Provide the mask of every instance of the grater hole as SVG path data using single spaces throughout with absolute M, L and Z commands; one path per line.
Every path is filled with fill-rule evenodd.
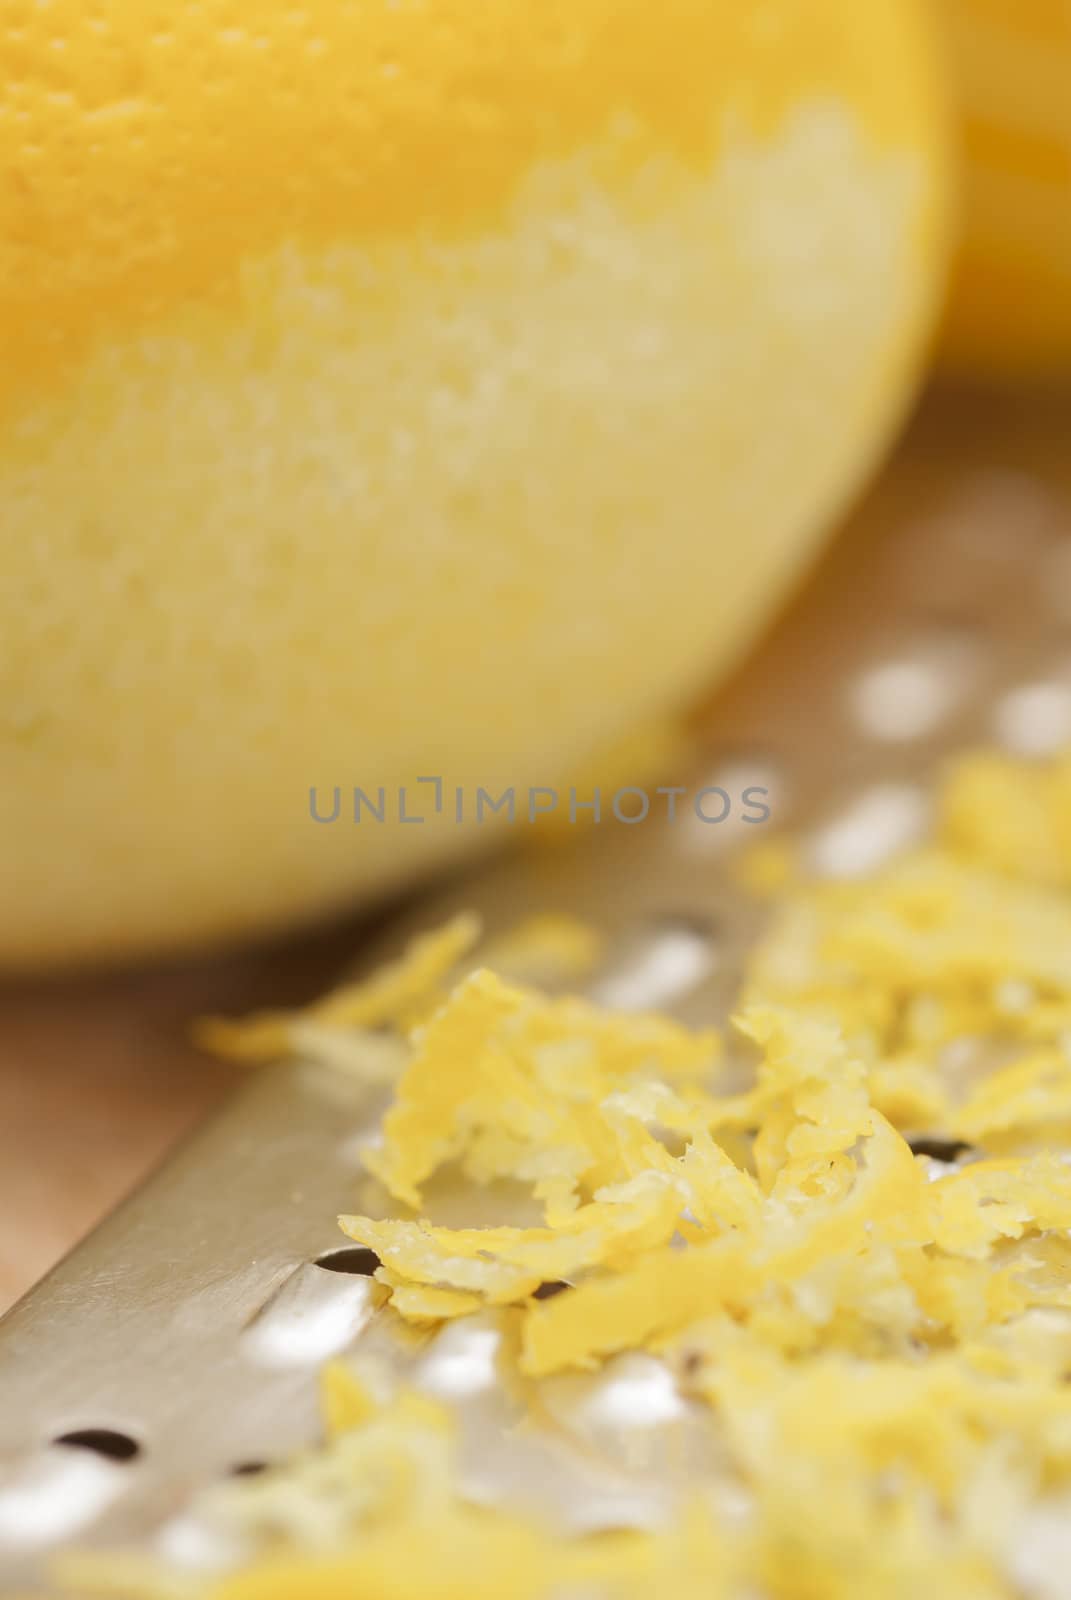
M 543 1282 L 533 1293 L 533 1298 L 538 1301 L 543 1301 L 551 1299 L 572 1288 L 571 1284 L 561 1280 Z
M 55 1438 L 53 1443 L 64 1448 L 84 1450 L 113 1461 L 121 1463 L 130 1462 L 141 1454 L 141 1446 L 130 1435 L 118 1431 L 102 1428 L 86 1428 L 67 1432 Z
M 269 1470 L 269 1462 L 258 1460 L 249 1460 L 234 1464 L 230 1469 L 229 1475 L 238 1478 L 246 1478 L 258 1476 Z
M 0 1484 L 0 1546 L 11 1544 L 28 1548 L 45 1546 L 69 1537 L 91 1525 L 122 1493 L 126 1483 L 127 1466 L 87 1448 L 55 1448 L 55 1440 L 51 1448 L 38 1452 L 13 1473 L 7 1463 Z
M 501 1329 L 488 1319 L 478 1315 L 446 1325 L 436 1337 L 420 1368 L 420 1387 L 443 1398 L 464 1399 L 493 1390 L 498 1382 L 497 1364 L 502 1338 Z
M 967 1141 L 926 1137 L 919 1137 L 908 1140 L 909 1147 L 914 1155 L 926 1157 L 934 1161 L 951 1165 L 956 1163 L 964 1156 L 971 1152 L 972 1147 Z
M 701 917 L 672 914 L 657 918 L 646 930 L 639 930 L 623 951 L 617 967 L 592 988 L 596 1003 L 618 1011 L 639 1011 L 667 1005 L 695 989 L 714 970 L 718 957 L 713 925 Z
M 1051 681 L 1024 685 L 1005 695 L 997 705 L 994 716 L 994 731 L 1001 744 L 1012 753 L 1024 757 L 1043 757 L 1057 754 L 1071 742 L 1071 684 Z
M 372 1277 L 381 1265 L 380 1258 L 371 1248 L 360 1246 L 345 1246 L 326 1252 L 316 1259 L 315 1265 L 327 1271 L 355 1276 Z
M 243 1345 L 251 1358 L 259 1364 L 274 1367 L 293 1367 L 323 1360 L 344 1350 L 359 1336 L 376 1311 L 378 1287 L 371 1275 L 379 1261 L 371 1252 L 345 1247 L 336 1252 L 328 1252 L 329 1261 L 303 1263 L 275 1290 L 242 1332 Z
M 857 679 L 850 691 L 851 708 L 857 722 L 868 735 L 885 742 L 906 742 L 935 733 L 966 695 L 977 664 L 977 653 L 970 638 L 961 632 L 949 630 L 920 640 L 905 652 L 874 664 Z
M 679 830 L 680 847 L 685 854 L 706 856 L 723 851 L 774 818 L 783 822 L 787 787 L 782 767 L 770 753 L 744 751 L 726 754 L 687 794 L 679 795 L 672 816 Z
M 897 853 L 920 840 L 929 822 L 930 810 L 926 795 L 915 785 L 890 782 L 876 785 L 862 792 L 836 817 L 814 836 L 809 853 L 814 871 L 832 878 L 849 879 L 880 868 Z
M 180 1513 L 164 1524 L 156 1541 L 157 1552 L 166 1561 L 200 1576 L 208 1577 L 239 1565 L 245 1552 L 243 1539 L 236 1530 L 229 1530 L 191 1511 Z
M 992 568 L 1021 566 L 1025 550 L 1035 552 L 1053 533 L 1059 507 L 1049 487 L 1030 472 L 1005 468 L 980 472 L 962 486 L 942 519 L 947 536 L 962 557 L 974 563 L 980 562 Z

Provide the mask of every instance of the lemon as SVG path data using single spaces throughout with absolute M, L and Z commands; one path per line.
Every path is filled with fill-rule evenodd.
M 658 719 L 739 657 L 880 450 L 909 399 L 939 293 L 944 253 L 944 105 L 924 15 L 909 0 L 663 0 L 86 0 L 6 0 L 0 20 L 0 328 L 0 638 L 0 962 L 11 968 L 146 954 L 272 930 L 384 890 L 474 844 L 491 828 L 455 822 L 455 792 L 555 785 L 639 724 Z M 352 821 L 353 787 L 385 797 L 385 820 Z M 426 821 L 398 821 L 401 787 Z
M 966 373 L 987 376 L 1040 376 L 1071 372 L 1071 9 L 1066 0 L 937 0 L 948 35 L 948 56 L 958 83 L 963 119 L 965 164 L 964 241 L 955 275 L 944 341 L 947 365 Z

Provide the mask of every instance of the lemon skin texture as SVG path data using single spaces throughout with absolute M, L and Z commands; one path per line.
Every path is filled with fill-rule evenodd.
M 15 970 L 172 952 L 299 924 L 395 886 L 485 839 L 492 829 L 456 825 L 451 787 L 553 785 L 643 722 L 656 721 L 740 657 L 884 446 L 910 398 L 936 311 L 946 250 L 944 110 L 927 14 L 908 0 L 663 0 L 392 0 L 7 0 L 0 14 L 0 521 L 0 965 Z M 443 778 L 444 815 L 402 826 L 394 797 L 416 782 Z M 388 792 L 388 821 L 349 821 L 352 785 Z M 309 789 L 327 810 L 335 784 L 344 795 L 338 824 L 310 820 Z
M 948 58 L 962 115 L 964 171 L 963 241 L 954 276 L 943 345 L 945 366 L 966 375 L 992 379 L 1043 379 L 1071 375 L 1071 7 L 1066 0 L 938 0 L 938 15 L 946 30 Z

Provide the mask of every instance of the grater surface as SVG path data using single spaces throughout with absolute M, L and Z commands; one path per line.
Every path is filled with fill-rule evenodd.
M 332 1219 L 352 1207 L 363 1139 L 373 1135 L 383 1104 L 353 1080 L 300 1061 L 256 1073 L 206 1128 L 0 1322 L 0 1583 L 45 1595 L 47 1561 L 62 1546 L 132 1546 L 196 1566 L 213 1561 L 212 1535 L 189 1509 L 199 1488 L 274 1461 L 317 1437 L 316 1374 L 325 1358 L 355 1348 L 374 1348 L 430 1389 L 454 1399 L 468 1419 L 468 1486 L 475 1497 L 520 1499 L 577 1525 L 598 1526 L 653 1518 L 676 1478 L 695 1469 L 685 1418 L 660 1405 L 656 1377 L 641 1357 L 604 1379 L 562 1381 L 549 1403 L 584 1426 L 510 1444 L 511 1398 L 494 1388 L 491 1327 L 477 1318 L 429 1338 L 401 1337 L 375 1311 L 359 1251 L 347 1248 Z M 768 787 L 775 821 L 802 841 L 818 873 L 861 873 L 925 832 L 934 770 L 951 751 L 984 742 L 1039 757 L 1071 742 L 1071 468 L 1064 459 L 1068 412 L 1044 400 L 1014 413 L 952 398 L 933 404 L 833 558 L 773 639 L 701 722 L 691 786 Z M 573 912 L 606 935 L 606 956 L 585 991 L 608 1007 L 665 1009 L 690 1024 L 724 1020 L 763 913 L 726 871 L 732 853 L 756 828 L 694 824 L 685 819 L 588 828 L 572 843 L 523 854 L 487 870 L 398 922 L 361 959 L 370 966 L 395 953 L 407 937 L 463 907 L 479 910 L 492 936 L 535 911 Z M 631 1448 L 620 1398 L 645 1425 L 643 1447 Z M 599 1382 L 617 1384 L 618 1408 L 600 1406 Z M 673 1420 L 677 1444 L 670 1462 L 662 1422 Z

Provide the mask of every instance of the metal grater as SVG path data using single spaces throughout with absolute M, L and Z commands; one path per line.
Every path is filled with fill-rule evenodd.
M 694 1470 L 685 1410 L 661 1389 L 654 1360 L 621 1358 L 597 1378 L 552 1380 L 543 1436 L 510 1434 L 512 1399 L 495 1385 L 493 1326 L 477 1317 L 425 1338 L 400 1333 L 374 1308 L 362 1253 L 346 1246 L 332 1219 L 354 1205 L 362 1139 L 373 1134 L 381 1107 L 348 1078 L 298 1062 L 254 1074 L 210 1124 L 0 1322 L 0 1586 L 47 1594 L 46 1562 L 63 1546 L 132 1547 L 197 1568 L 220 1554 L 190 1501 L 203 1485 L 274 1462 L 317 1436 L 316 1375 L 324 1359 L 355 1347 L 372 1348 L 457 1405 L 466 1419 L 465 1486 L 476 1496 L 529 1502 L 577 1527 L 649 1518 L 679 1475 Z M 757 784 L 770 789 L 775 820 L 802 839 L 817 872 L 860 873 L 926 832 L 932 771 L 951 750 L 982 741 L 1038 756 L 1071 742 L 1071 468 L 1065 458 L 1068 411 L 1043 400 L 1016 411 L 952 398 L 931 405 L 904 452 L 802 602 L 701 724 L 693 786 Z M 731 851 L 763 834 L 740 824 L 715 827 L 679 819 L 586 828 L 574 843 L 511 858 L 399 923 L 363 959 L 371 966 L 458 907 L 478 908 L 492 934 L 534 911 L 571 911 L 604 930 L 609 954 L 587 991 L 609 1007 L 668 1009 L 691 1023 L 723 1019 L 762 915 L 726 871 Z

